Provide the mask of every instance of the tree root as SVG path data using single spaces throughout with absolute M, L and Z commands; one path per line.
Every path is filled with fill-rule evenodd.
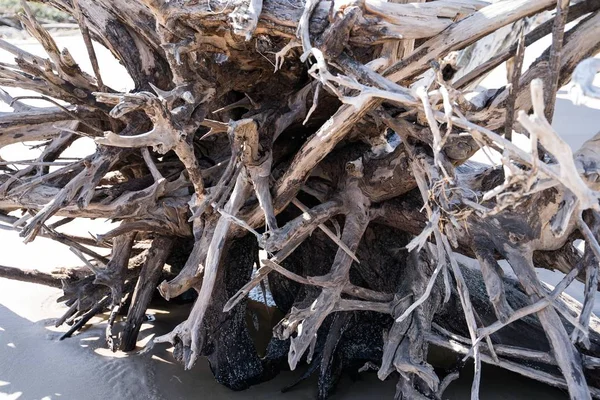
M 600 48 L 600 16 L 596 2 L 506 0 L 492 3 L 477 1 L 334 1 L 242 0 L 234 2 L 80 1 L 47 0 L 49 4 L 76 15 L 95 76 L 84 73 L 67 50 L 61 50 L 24 1 L 22 23 L 47 54 L 36 57 L 3 40 L 0 46 L 15 58 L 0 65 L 0 85 L 34 91 L 37 95 L 16 97 L 0 89 L 0 96 L 15 112 L 0 114 L 0 147 L 37 141 L 29 160 L 0 160 L 0 228 L 19 231 L 27 243 L 42 235 L 69 246 L 90 271 L 56 275 L 0 267 L 0 275 L 56 286 L 60 278 L 68 311 L 56 322 L 72 325 L 64 338 L 82 328 L 94 315 L 109 310 L 105 339 L 111 349 L 133 350 L 147 308 L 167 262 L 179 260 L 158 290 L 169 301 L 193 288 L 199 295 L 186 322 L 154 342 L 171 342 L 175 356 L 189 370 L 200 356 L 207 357 L 216 379 L 236 391 L 273 377 L 288 364 L 293 370 L 305 361 L 313 363 L 303 378 L 318 372 L 318 398 L 329 397 L 343 372 L 377 368 L 381 380 L 398 372 L 396 398 L 440 398 L 469 357 L 476 363 L 471 399 L 478 399 L 482 361 L 568 390 L 571 398 L 584 399 L 599 395 L 600 326 L 591 309 L 598 286 L 600 174 L 596 136 L 574 153 L 550 126 L 557 90 L 572 77 L 571 93 L 578 104 L 600 95 L 593 83 L 599 65 L 591 58 Z M 136 89 L 120 94 L 106 85 L 89 33 L 127 68 Z M 246 299 L 259 284 L 284 317 L 248 330 L 258 315 L 246 312 Z M 62 226 L 78 218 L 107 218 L 121 223 L 108 233 L 84 238 L 63 233 Z M 466 357 L 443 377 L 426 362 L 430 344 L 451 349 Z M 515 56 L 510 86 L 483 91 L 475 87 L 492 69 Z M 519 70 L 525 48 L 551 32 L 553 43 L 526 71 Z M 66 158 L 65 150 L 82 137 L 94 139 L 98 150 L 87 157 Z M 556 287 L 548 290 L 536 276 L 535 267 L 559 270 L 566 275 Z M 484 169 L 468 160 L 478 150 L 502 154 L 501 163 Z M 580 308 L 562 293 L 575 278 L 586 284 Z M 274 334 L 262 359 L 249 332 L 272 330 Z M 511 140 L 513 129 L 529 136 L 531 147 L 524 149 Z M 542 11 L 554 9 L 556 14 L 531 31 Z M 128 311 L 121 336 L 115 333 L 120 311 Z M 506 260 L 519 281 L 506 277 L 499 265 Z M 52 103 L 50 108 L 30 107 L 26 99 Z M 88 246 L 112 247 L 109 259 Z M 460 265 L 461 256 L 473 257 L 472 266 Z M 575 248 L 579 239 L 586 241 L 583 254 Z

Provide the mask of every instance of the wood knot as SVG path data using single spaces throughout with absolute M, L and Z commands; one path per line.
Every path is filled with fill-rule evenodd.
M 364 165 L 363 167 L 362 157 L 356 160 L 348 162 L 346 165 L 346 171 L 348 175 L 354 177 L 359 178 L 363 177 Z

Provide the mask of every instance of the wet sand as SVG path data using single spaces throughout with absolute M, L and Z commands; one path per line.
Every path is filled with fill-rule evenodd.
M 104 348 L 104 325 L 101 318 L 94 318 L 95 323 L 71 338 L 63 341 L 57 340 L 65 328 L 53 328 L 54 321 L 67 309 L 54 301 L 60 294 L 58 290 L 37 285 L 0 279 L 0 399 L 43 400 L 87 399 L 161 399 L 178 400 L 204 398 L 219 400 L 252 400 L 279 398 L 289 400 L 307 400 L 316 398 L 316 379 L 310 379 L 283 395 L 280 390 L 292 383 L 303 373 L 303 368 L 295 372 L 284 372 L 275 379 L 241 392 L 234 392 L 218 384 L 213 378 L 206 360 L 201 359 L 191 371 L 185 371 L 173 358 L 168 346 L 156 345 L 149 350 L 141 350 L 153 336 L 166 333 L 187 316 L 190 305 L 174 305 L 149 311 L 157 320 L 143 324 L 138 353 L 133 354 L 113 353 Z M 566 399 L 566 393 L 500 369 L 484 366 L 481 399 Z M 360 381 L 353 381 L 346 375 L 331 400 L 388 399 L 394 398 L 395 380 L 380 382 L 374 373 L 362 374 Z M 457 400 L 469 398 L 472 374 L 468 366 L 460 378 L 449 387 L 444 398 Z
M 295 381 L 302 371 L 284 372 L 275 379 L 242 392 L 233 392 L 215 382 L 205 360 L 200 360 L 192 370 L 186 371 L 175 362 L 167 345 L 157 345 L 148 351 L 129 354 L 112 353 L 105 348 L 103 318 L 95 318 L 92 325 L 70 339 L 57 341 L 66 328 L 53 328 L 54 320 L 66 310 L 64 305 L 55 303 L 61 291 L 37 285 L 0 279 L 0 399 L 56 399 L 60 400 L 99 399 L 193 399 L 197 398 L 242 400 L 279 398 L 292 400 L 315 399 L 316 381 L 308 380 L 289 392 L 281 394 L 280 389 Z M 0 231 L 0 265 L 47 270 L 62 266 L 79 265 L 79 260 L 65 247 L 42 237 L 25 246 L 15 232 Z M 505 371 L 485 366 L 483 372 L 481 399 L 567 399 L 567 393 Z M 557 106 L 557 114 L 554 125 L 575 149 L 600 129 L 600 110 L 575 107 L 561 94 Z M 361 374 L 361 380 L 354 382 L 345 376 L 332 399 L 394 398 L 395 381 L 379 382 L 375 374 Z M 163 305 L 149 311 L 156 319 L 143 325 L 138 346 L 142 349 L 152 337 L 168 332 L 188 315 L 190 305 Z M 123 68 L 112 60 L 106 49 L 98 49 L 106 83 L 119 90 L 132 88 L 131 81 L 123 75 Z M 447 399 L 469 399 L 472 374 L 467 367 L 445 393 Z M 103 221 L 81 221 L 66 226 L 73 234 L 102 233 L 110 228 L 110 224 Z M 85 70 L 90 70 L 80 37 L 63 37 L 58 40 L 59 46 L 67 46 Z M 19 159 L 29 151 L 23 145 L 6 147 L 0 154 L 5 159 Z M 93 143 L 79 141 L 69 152 L 74 156 L 94 151 Z M 541 270 L 540 276 L 551 285 L 561 280 L 561 274 Z M 576 283 L 569 288 L 569 294 L 580 299 L 583 285 Z M 42 54 L 38 45 L 27 42 L 26 49 L 37 54 Z M 499 82 L 503 77 L 498 73 L 487 82 Z M 600 302 L 596 301 L 595 313 L 600 314 Z M 6 54 L 0 53 L 0 61 L 8 61 Z M 17 95 L 25 92 L 12 90 L 10 94 Z M 0 105 L 0 111 L 7 111 L 6 105 Z

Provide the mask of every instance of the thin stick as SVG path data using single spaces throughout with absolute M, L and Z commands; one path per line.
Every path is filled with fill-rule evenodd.
M 524 30 L 522 29 L 519 37 L 516 54 L 514 58 L 513 69 L 510 84 L 509 93 L 506 105 L 505 136 L 506 140 L 512 140 L 512 134 L 515 115 L 515 105 L 517 96 L 519 92 L 519 87 L 525 49 L 524 36 Z
M 429 280 L 426 288 L 423 294 L 412 304 L 405 310 L 403 314 L 398 317 L 395 321 L 397 323 L 401 322 L 405 319 L 418 307 L 426 301 L 429 297 L 439 274 L 446 265 L 446 260 L 439 257 L 438 256 L 437 265 Z
M 561 377 L 516 363 L 511 361 L 500 359 L 498 364 L 490 356 L 482 355 L 482 361 L 489 364 L 496 365 L 500 367 L 527 377 L 544 383 L 553 386 L 568 389 L 567 381 Z M 469 352 L 467 347 L 455 341 L 444 339 L 437 335 L 427 334 L 427 340 L 428 342 L 437 346 L 443 347 L 460 354 L 468 354 Z M 589 389 L 595 398 L 600 397 L 600 390 L 596 388 L 590 387 Z
M 323 224 L 319 224 L 318 227 L 331 239 L 347 254 L 356 262 L 360 264 L 360 262 L 355 254 L 349 249 L 347 245 L 344 244 L 342 240 L 331 231 L 328 227 Z M 307 207 L 296 198 L 293 198 L 291 202 L 303 212 L 308 212 L 309 208 Z
M 546 85 L 549 90 L 545 91 L 545 116 L 550 124 L 553 118 L 560 74 L 560 54 L 563 46 L 565 26 L 570 2 L 569 0 L 557 0 L 556 14 L 552 34 L 552 43 L 549 60 L 549 73 L 546 81 Z
M 0 277 L 3 278 L 44 285 L 59 288 L 61 287 L 61 279 L 69 278 L 66 276 L 58 276 L 51 273 L 47 273 L 36 270 L 30 270 L 0 265 Z
M 579 319 L 579 323 L 584 327 L 585 331 L 573 330 L 572 337 L 572 341 L 578 341 L 580 333 L 583 335 L 582 340 L 585 345 L 589 348 L 589 339 L 586 335 L 588 331 L 592 312 L 594 304 L 595 294 L 597 290 L 600 253 L 600 246 L 593 233 L 585 221 L 579 216 L 578 224 L 586 240 L 586 251 L 590 256 L 592 252 L 595 257 L 583 257 L 586 262 L 586 272 L 585 295 L 583 303 L 583 307 Z
M 107 258 L 82 245 L 74 240 L 68 236 L 61 233 L 55 231 L 44 225 L 44 227 L 48 237 L 58 242 L 71 247 L 75 248 L 83 253 L 88 255 L 92 257 L 105 265 L 107 265 L 109 261 Z
M 316 284 L 303 277 L 292 272 L 283 267 L 277 263 L 268 259 L 264 259 L 260 262 L 272 269 L 289 279 L 305 285 L 316 285 Z
M 75 16 L 77 20 L 88 54 L 97 82 L 97 85 L 100 91 L 105 92 L 109 92 L 103 82 L 100 72 L 100 70 L 97 58 L 93 44 L 90 37 L 89 30 L 85 22 L 85 18 L 81 9 L 79 5 L 79 0 L 73 0 L 73 7 L 75 11 Z
M 67 166 L 72 165 L 72 162 L 56 162 L 58 161 L 50 162 L 46 162 L 31 160 L 24 160 L 22 161 L 0 161 L 0 165 L 20 165 L 43 166 Z
M 100 312 L 109 305 L 110 301 L 110 296 L 105 296 L 93 307 L 83 315 L 81 319 L 75 324 L 65 333 L 58 340 L 63 340 L 72 336 L 72 334 L 79 330 L 92 318 Z
M 479 343 L 484 337 L 494 333 L 513 322 L 526 316 L 537 312 L 549 305 L 563 292 L 578 275 L 582 266 L 580 263 L 576 268 L 572 269 L 559 283 L 549 295 L 533 304 L 520 309 L 511 314 L 505 322 L 497 321 L 491 325 L 480 329 L 478 331 L 479 336 L 474 343 Z
M 73 247 L 69 247 L 69 250 L 75 254 L 80 260 L 84 262 L 85 265 L 89 268 L 92 273 L 97 274 L 98 270 L 98 268 L 91 264 L 84 256 L 82 252 L 77 249 Z
M 479 397 L 479 390 L 481 378 L 481 357 L 478 344 L 476 341 L 477 335 L 477 327 L 473 309 L 468 289 L 459 266 L 452 254 L 452 250 L 446 236 L 441 234 L 436 235 L 436 241 L 441 240 L 446 250 L 450 262 L 457 286 L 457 288 L 465 316 L 469 333 L 474 344 L 472 348 L 473 350 L 473 356 L 475 363 L 475 374 L 472 385 L 471 392 L 471 400 L 477 400 Z
M 14 102 L 25 99 L 38 100 L 43 100 L 52 103 L 58 107 L 64 112 L 71 117 L 102 136 L 104 136 L 104 132 L 96 127 L 89 124 L 84 120 L 83 120 L 78 116 L 69 110 L 64 106 L 56 101 L 46 96 L 42 95 L 36 96 L 19 96 L 14 98 L 10 105 L 11 107 Z

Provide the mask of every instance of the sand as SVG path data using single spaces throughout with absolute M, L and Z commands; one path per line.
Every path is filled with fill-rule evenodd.
M 95 318 L 92 325 L 70 339 L 57 341 L 64 328 L 53 328 L 54 320 L 65 311 L 64 305 L 56 303 L 60 290 L 37 285 L 0 279 L 0 399 L 55 399 L 59 400 L 100 399 L 270 399 L 275 397 L 289 400 L 314 399 L 316 391 L 315 380 L 309 380 L 288 393 L 281 394 L 280 389 L 292 383 L 302 371 L 283 373 L 275 379 L 242 392 L 233 392 L 215 382 L 205 360 L 201 360 L 192 370 L 186 371 L 175 362 L 167 345 L 160 345 L 133 354 L 112 353 L 104 348 L 104 324 L 101 318 Z M 14 232 L 0 231 L 0 265 L 47 270 L 62 266 L 79 265 L 79 260 L 64 246 L 40 237 L 26 247 Z M 499 369 L 484 367 L 481 399 L 528 399 L 532 398 L 563 399 L 568 397 L 566 393 Z M 600 110 L 570 105 L 563 90 L 559 95 L 554 126 L 575 150 L 600 129 Z M 364 374 L 360 381 L 353 382 L 345 376 L 332 399 L 393 398 L 395 381 L 379 382 L 374 374 Z M 167 305 L 148 311 L 156 319 L 143 325 L 138 344 L 141 350 L 152 337 L 166 333 L 187 316 L 190 305 Z M 106 49 L 97 46 L 105 82 L 117 90 L 131 89 L 132 82 Z M 90 69 L 81 37 L 62 37 L 57 40 L 60 47 L 67 46 L 85 71 Z M 450 399 L 468 399 L 472 376 L 467 367 L 460 378 L 450 386 L 444 397 Z M 106 232 L 112 226 L 107 221 L 83 221 L 66 225 L 66 231 L 81 234 Z M 0 150 L 0 156 L 8 160 L 21 159 L 31 152 L 21 144 Z M 69 151 L 72 156 L 94 152 L 94 144 L 80 139 Z M 558 282 L 563 274 L 540 270 L 541 278 L 550 284 Z M 488 86 L 500 86 L 505 76 L 500 70 L 482 84 Z M 29 52 L 43 55 L 40 46 L 30 41 L 16 42 Z M 581 283 L 575 283 L 567 291 L 580 300 L 583 289 Z M 6 53 L 0 53 L 0 61 L 11 61 Z M 26 92 L 10 89 L 10 94 L 19 95 Z M 600 315 L 600 300 L 593 311 Z M 527 55 L 532 61 L 538 48 Z M 0 105 L 0 112 L 9 110 L 5 105 Z

